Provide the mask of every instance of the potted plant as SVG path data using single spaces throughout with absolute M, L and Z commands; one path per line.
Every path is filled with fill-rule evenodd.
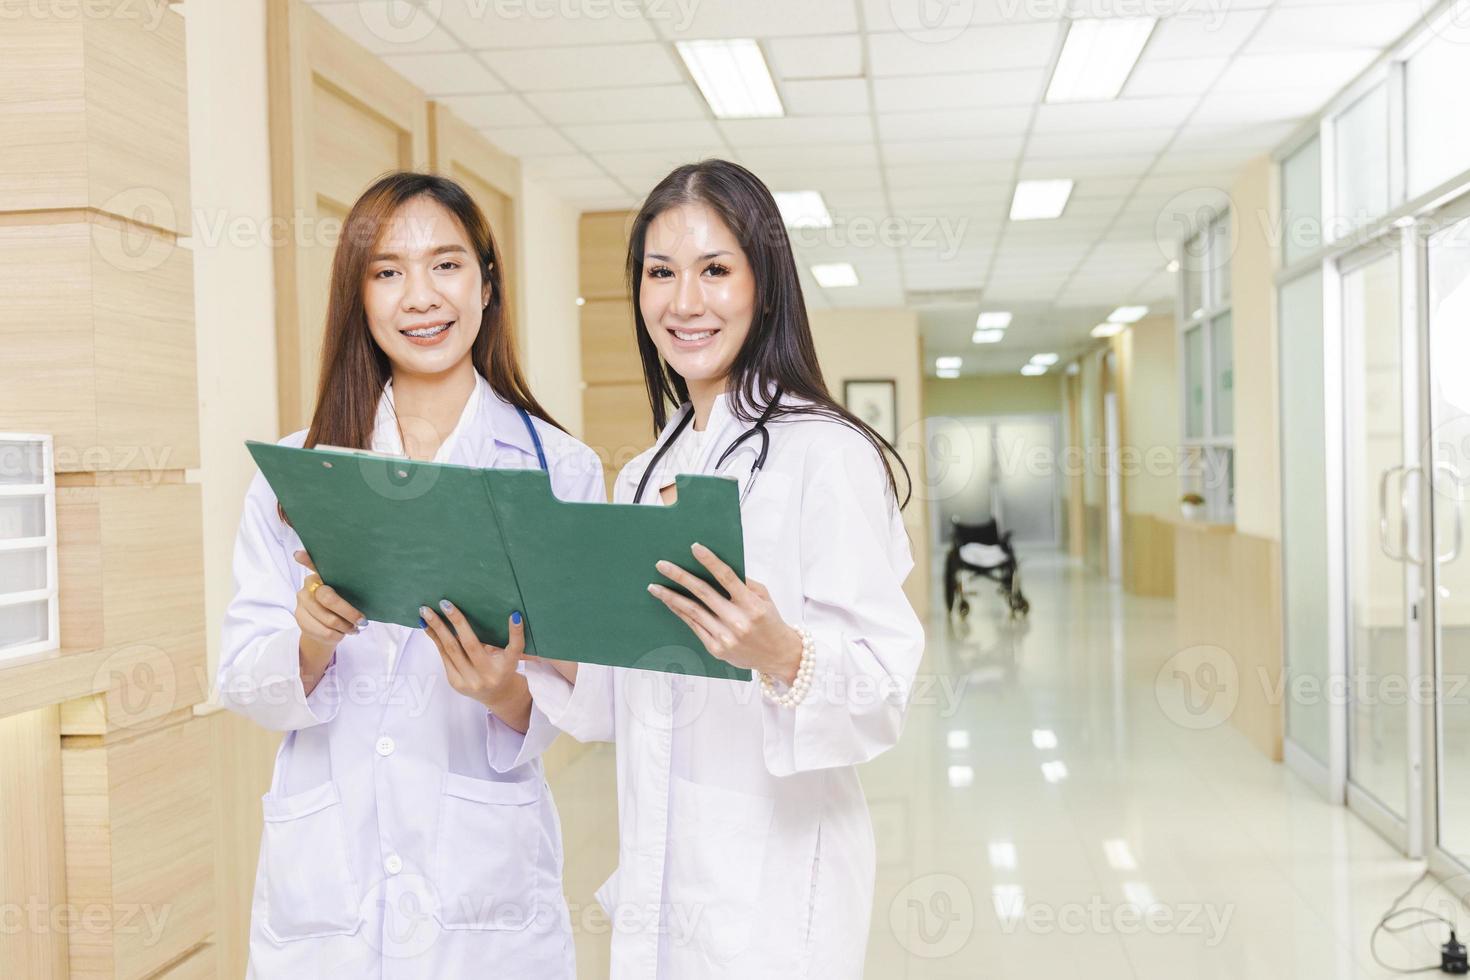
M 1197 493 L 1188 493 L 1181 496 L 1180 507 L 1182 516 L 1187 520 L 1200 520 L 1204 518 L 1205 499 Z

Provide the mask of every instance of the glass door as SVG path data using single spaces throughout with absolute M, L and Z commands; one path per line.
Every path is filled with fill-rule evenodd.
M 1345 408 L 1346 624 L 1347 650 L 1346 704 L 1348 805 L 1408 852 L 1414 851 L 1421 805 L 1411 783 L 1418 744 L 1414 727 L 1420 717 L 1404 690 L 1418 653 L 1417 496 L 1423 489 L 1416 453 L 1414 398 L 1418 366 L 1410 308 L 1404 301 L 1403 251 L 1392 240 L 1358 251 L 1340 263 Z
M 1433 831 L 1439 848 L 1460 865 L 1470 865 L 1470 682 L 1470 557 L 1466 557 L 1465 509 L 1470 499 L 1470 218 L 1461 217 L 1426 239 L 1428 347 L 1429 461 L 1433 474 L 1431 493 L 1434 602 L 1433 633 L 1435 688 L 1439 693 L 1432 730 L 1435 752 Z

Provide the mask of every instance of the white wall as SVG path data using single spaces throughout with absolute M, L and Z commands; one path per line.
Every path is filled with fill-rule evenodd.
M 243 444 L 246 439 L 274 440 L 278 438 L 273 267 L 271 249 L 264 243 L 267 221 L 271 215 L 264 5 L 261 1 L 222 3 L 193 0 L 180 8 L 186 16 L 191 181 L 201 464 L 187 479 L 201 485 L 204 526 L 206 632 L 211 673 L 218 658 L 219 628 L 234 585 L 230 568 L 243 495 L 256 469 Z
M 582 435 L 582 374 L 580 358 L 579 308 L 575 305 L 578 291 L 578 211 L 558 198 L 537 182 L 523 176 L 521 191 L 522 290 L 521 305 L 526 346 L 523 365 L 533 392 L 542 405 L 574 435 Z

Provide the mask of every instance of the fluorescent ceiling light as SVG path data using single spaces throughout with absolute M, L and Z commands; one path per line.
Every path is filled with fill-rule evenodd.
M 1037 376 L 1044 375 L 1047 370 L 1045 366 L 1038 364 L 1031 364 L 1029 363 L 1021 368 L 1021 374 L 1028 376 Z
M 1013 842 L 1006 840 L 996 840 L 988 843 L 989 860 L 993 868 L 997 870 L 1015 870 L 1017 866 L 1017 850 Z
M 1045 367 L 1048 367 L 1055 364 L 1059 361 L 1059 355 L 1050 351 L 1045 353 L 1038 353 L 1031 358 L 1031 363 Z
M 954 750 L 965 750 L 970 748 L 970 734 L 968 730 L 950 730 L 947 735 L 947 744 L 949 749 Z
M 1058 743 L 1057 736 L 1053 730 L 1045 729 L 1036 729 L 1032 731 L 1032 737 L 1033 745 L 1039 749 L 1055 749 Z
M 720 118 L 783 117 L 784 110 L 762 52 L 755 39 L 735 39 L 678 41 L 675 47 L 714 114 Z
M 948 369 L 957 370 L 961 368 L 963 364 L 963 359 L 959 356 L 943 356 L 936 358 L 935 365 L 937 370 L 944 370 Z
M 1073 187 L 1072 179 L 1048 179 L 1044 180 L 1023 180 L 1017 183 L 1010 210 L 1010 219 L 1015 221 L 1059 218 L 1064 210 Z
M 789 228 L 828 228 L 834 224 L 820 192 L 815 191 L 791 191 L 789 192 L 775 192 L 774 196 L 785 225 Z
M 976 327 L 980 329 L 998 329 L 1002 330 L 1009 326 L 1012 320 L 1012 314 L 1007 311 L 980 312 L 976 322 Z
M 973 785 L 974 771 L 972 766 L 956 765 L 947 767 L 948 781 L 952 788 L 964 788 Z
M 935 376 L 941 379 L 956 379 L 960 377 L 960 371 L 957 369 L 938 369 Z
M 1096 325 L 1091 331 L 1091 336 L 1095 338 L 1104 339 L 1112 337 L 1120 333 L 1124 330 L 1126 325 L 1121 323 L 1106 322 Z
M 1178 272 L 1180 265 L 1179 260 L 1175 259 L 1169 261 L 1164 269 L 1170 273 Z
M 854 267 L 849 263 L 812 264 L 810 270 L 819 285 L 824 288 L 834 288 L 856 286 L 859 281 Z
M 1117 99 L 1157 22 L 1156 18 L 1100 18 L 1075 19 L 1070 22 L 1065 42 L 1044 98 L 1047 103 L 1102 101 Z
M 1055 760 L 1044 763 L 1041 768 L 1043 775 L 1048 782 L 1056 783 L 1068 777 L 1068 771 L 1065 763 L 1059 760 Z
M 1128 324 L 1135 323 L 1148 313 L 1149 307 L 1140 305 L 1134 306 L 1120 306 L 1107 316 L 1108 321 L 1113 323 Z
M 1004 330 L 996 329 L 978 329 L 972 335 L 972 342 L 978 344 L 987 344 L 1000 342 L 1004 338 L 1005 334 Z

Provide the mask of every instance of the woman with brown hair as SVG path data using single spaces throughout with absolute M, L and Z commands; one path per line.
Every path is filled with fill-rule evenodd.
M 524 647 L 521 613 L 508 610 L 510 640 L 504 649 L 480 642 L 461 613 L 447 600 L 424 596 L 419 629 L 368 621 L 319 577 L 265 480 L 257 474 L 247 494 L 234 558 L 237 590 L 225 617 L 219 679 L 221 702 L 267 728 L 286 732 L 263 808 L 265 822 L 250 931 L 252 977 L 439 978 L 481 974 L 559 979 L 575 976 L 570 924 L 561 886 L 562 849 L 558 818 L 538 758 L 558 732 L 532 704 L 519 659 Z M 491 229 L 463 187 L 441 176 L 404 172 L 382 177 L 352 206 L 335 253 L 317 404 L 310 428 L 282 439 L 283 446 L 341 446 L 477 467 L 541 467 L 561 500 L 605 500 L 600 462 L 592 451 L 561 430 L 531 395 L 519 368 L 503 302 L 502 273 Z

